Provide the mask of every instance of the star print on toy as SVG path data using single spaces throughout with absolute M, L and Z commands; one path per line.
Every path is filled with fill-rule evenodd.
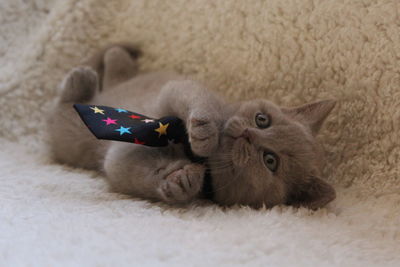
M 135 115 L 130 115 L 129 117 L 133 119 L 139 119 L 142 117 Z
M 95 106 L 96 107 L 90 107 L 90 110 L 91 108 L 94 112 L 95 113 L 99 113 L 103 115 L 104 115 L 104 110 L 100 109 L 99 108 Z
M 102 121 L 106 122 L 106 125 L 114 124 L 118 124 L 115 122 L 118 120 L 114 119 L 114 120 L 108 117 L 107 118 L 106 120 L 103 119 Z
M 129 142 L 137 145 L 156 146 L 166 146 L 170 143 L 181 143 L 188 144 L 188 139 L 183 121 L 177 117 L 169 116 L 158 119 L 150 118 L 144 115 L 129 111 L 122 108 L 116 108 L 104 106 L 95 106 L 91 105 L 75 104 L 74 107 L 85 124 L 92 133 L 99 139 Z
M 118 108 L 116 109 L 115 110 L 119 113 L 127 113 L 128 111 L 124 109 Z
M 139 144 L 142 145 L 146 143 L 139 140 L 136 138 L 134 140 L 134 141 L 135 144 Z
M 167 133 L 167 129 L 169 125 L 169 123 L 168 123 L 165 125 L 163 125 L 160 121 L 159 123 L 159 128 L 155 129 L 155 131 L 159 133 L 159 138 L 162 135 L 166 135 Z
M 119 135 L 123 135 L 125 133 L 132 134 L 130 131 L 131 127 L 126 127 L 126 128 L 122 126 L 121 125 L 119 129 L 115 129 L 115 131 L 117 131 L 121 134 Z

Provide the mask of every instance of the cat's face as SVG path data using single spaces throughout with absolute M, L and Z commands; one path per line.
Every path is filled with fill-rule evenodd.
M 224 205 L 242 204 L 257 207 L 265 206 L 270 207 L 279 204 L 303 205 L 314 209 L 321 207 L 335 198 L 335 190 L 320 178 L 323 161 L 323 154 L 315 139 L 316 135 L 324 120 L 335 105 L 335 101 L 322 101 L 291 109 L 281 108 L 266 100 L 254 100 L 241 103 L 230 118 L 226 122 L 221 136 L 219 149 L 209 160 L 213 179 L 214 199 Z

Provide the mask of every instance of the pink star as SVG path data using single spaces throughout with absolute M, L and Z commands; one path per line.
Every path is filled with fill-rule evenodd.
M 108 117 L 107 118 L 106 120 L 103 119 L 102 121 L 106 122 L 106 125 L 114 124 L 118 124 L 116 122 L 117 120 L 116 119 L 112 119 Z

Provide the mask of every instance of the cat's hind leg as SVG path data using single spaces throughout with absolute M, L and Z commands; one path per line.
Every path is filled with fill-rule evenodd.
M 59 99 L 48 115 L 47 122 L 46 135 L 47 141 L 50 146 L 50 150 L 53 159 L 61 163 L 68 164 L 77 167 L 81 167 L 91 169 L 98 169 L 102 156 L 99 151 L 100 147 L 99 140 L 95 139 L 87 129 L 80 119 L 78 115 L 73 108 L 73 103 L 84 103 L 91 100 L 96 93 L 98 86 L 98 78 L 96 73 L 89 67 L 78 67 L 71 70 L 64 79 L 61 84 L 61 94 Z
M 61 90 L 60 103 L 83 103 L 88 101 L 92 99 L 98 89 L 98 75 L 91 67 L 87 67 L 86 66 L 73 68 L 64 79 L 61 84 Z
M 111 88 L 120 83 L 128 80 L 134 77 L 138 72 L 139 67 L 138 60 L 141 54 L 140 49 L 135 45 L 127 43 L 123 43 L 121 44 L 112 44 L 107 46 L 88 59 L 84 60 L 80 65 L 92 67 L 97 73 L 99 77 L 99 91 Z
M 111 88 L 134 77 L 138 71 L 138 64 L 137 60 L 138 54 L 137 50 L 132 51 L 125 47 L 116 45 L 106 50 L 103 58 L 104 62 L 104 74 L 102 86 L 104 88 Z

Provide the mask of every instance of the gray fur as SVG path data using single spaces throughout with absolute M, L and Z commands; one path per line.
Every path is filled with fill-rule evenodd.
M 295 108 L 281 108 L 265 100 L 256 100 L 239 103 L 228 103 L 198 82 L 172 73 L 156 73 L 138 74 L 136 57 L 139 53 L 135 50 L 126 46 L 114 46 L 103 51 L 88 63 L 89 67 L 79 67 L 72 70 L 62 83 L 62 92 L 56 106 L 49 119 L 49 142 L 54 158 L 60 162 L 80 167 L 102 171 L 113 190 L 144 198 L 164 201 L 171 204 L 187 202 L 200 195 L 206 167 L 189 161 L 185 156 L 181 145 L 174 145 L 164 148 L 156 148 L 124 143 L 97 140 L 88 131 L 72 108 L 72 103 L 85 103 L 120 107 L 153 117 L 160 117 L 168 115 L 177 116 L 185 121 L 192 150 L 198 156 L 208 157 L 207 163 L 211 169 L 216 202 L 223 205 L 243 204 L 255 207 L 265 206 L 270 207 L 279 204 L 303 205 L 315 209 L 321 207 L 335 198 L 335 190 L 320 178 L 323 165 L 322 151 L 314 138 L 323 122 L 334 106 L 334 101 L 321 101 Z M 279 166 L 276 172 L 272 172 L 266 167 L 262 156 L 264 151 L 272 151 L 279 156 Z M 265 129 L 259 129 L 255 123 L 255 115 L 260 112 L 267 114 L 271 117 L 271 126 Z

